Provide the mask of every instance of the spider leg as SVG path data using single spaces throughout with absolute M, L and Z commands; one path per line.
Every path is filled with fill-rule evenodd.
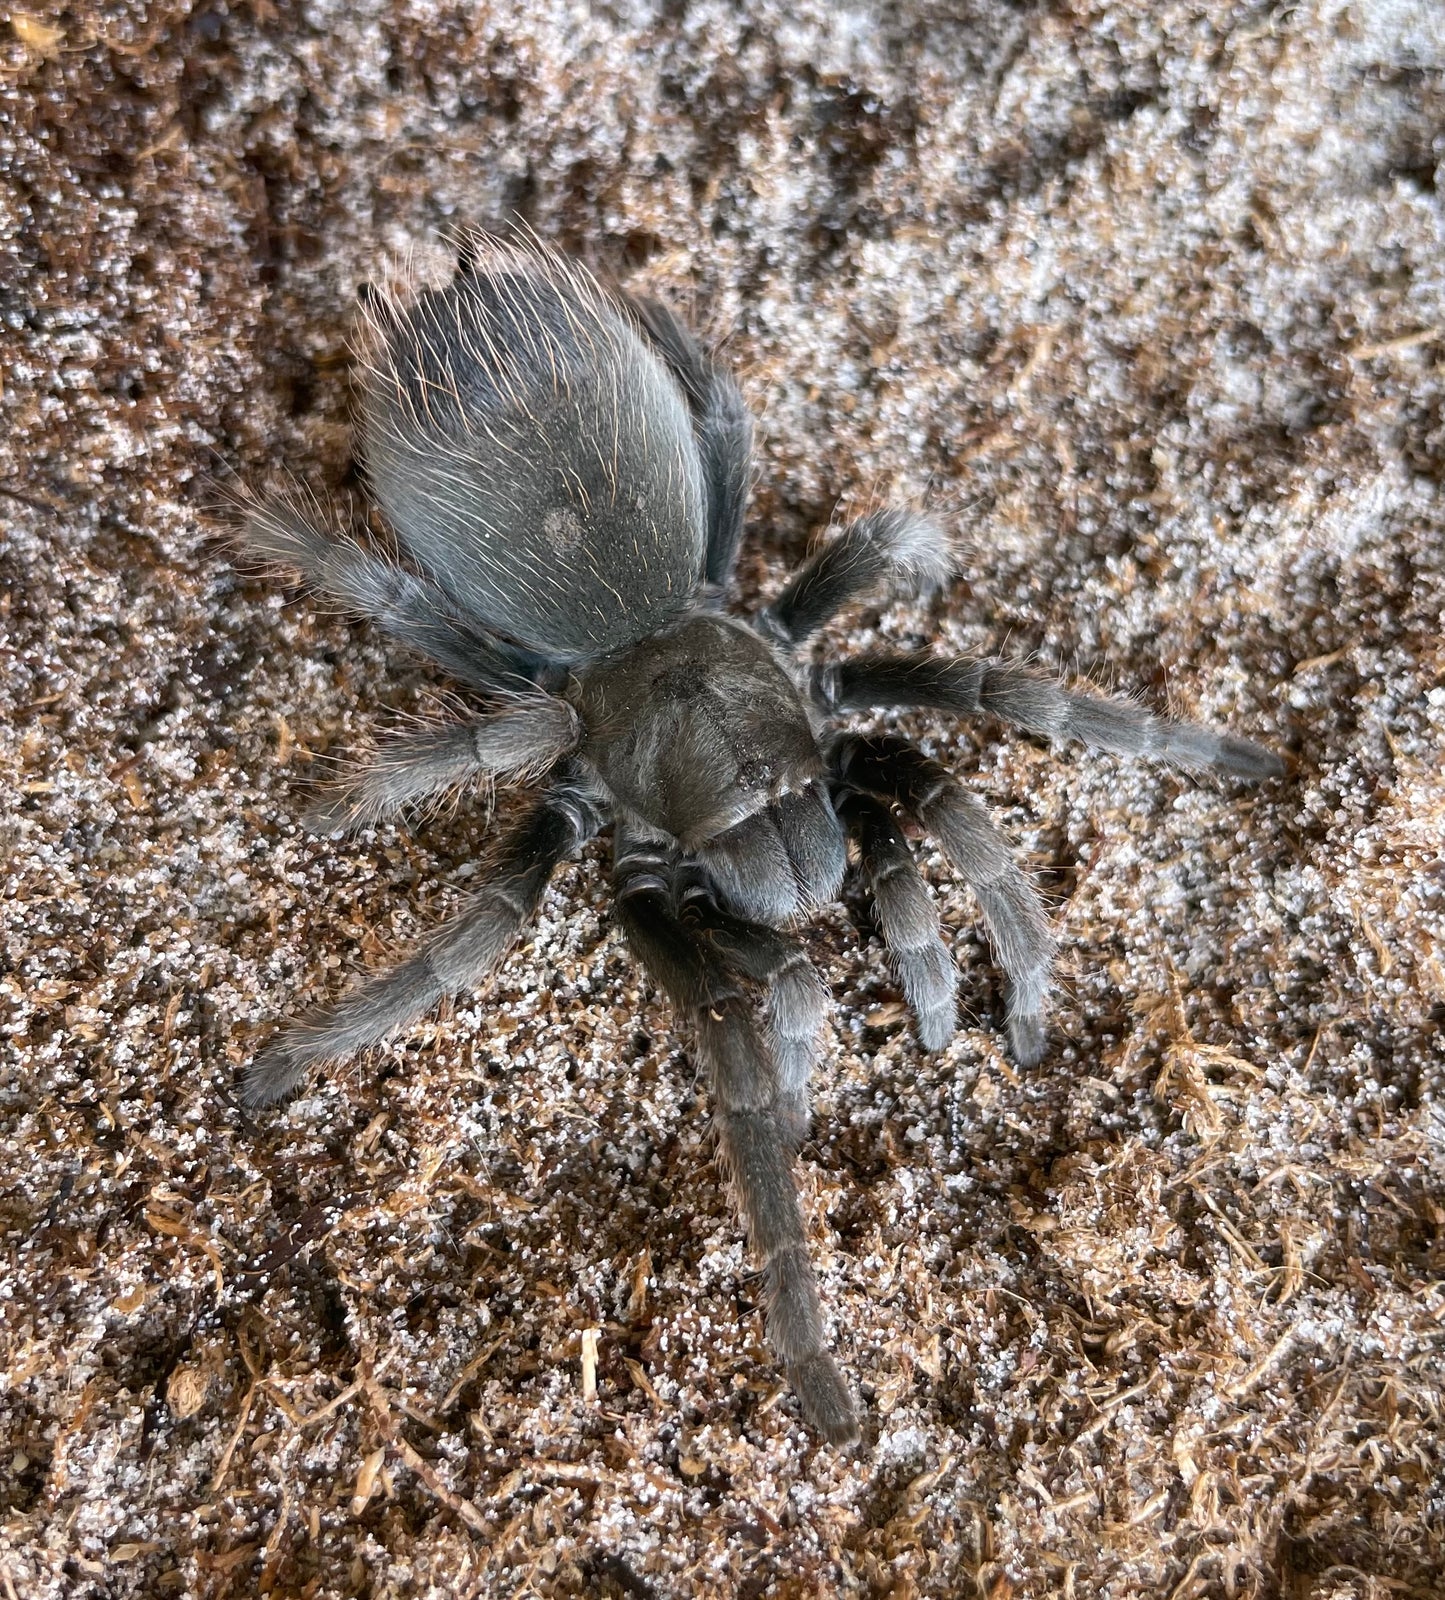
M 1131 700 L 1067 692 L 1051 679 L 1011 662 L 994 659 L 946 659 L 926 654 L 875 653 L 815 669 L 812 688 L 815 699 L 831 712 L 890 707 L 935 709 L 957 715 L 985 713 L 1035 733 L 1062 740 L 1078 740 L 1094 748 L 1130 757 L 1153 756 L 1185 769 L 1208 770 L 1258 781 L 1285 771 L 1281 758 L 1259 745 L 1196 723 L 1155 716 Z
M 941 937 L 939 916 L 907 843 L 884 803 L 855 789 L 844 789 L 834 798 L 839 818 L 859 847 L 862 875 L 872 897 L 883 938 L 914 1016 L 922 1045 L 929 1050 L 941 1050 L 956 1031 L 957 969 Z
M 780 1132 L 789 1145 L 795 1148 L 807 1134 L 811 1108 L 809 1084 L 819 1053 L 819 1039 L 827 1007 L 826 993 L 817 972 L 799 945 L 782 935 L 784 950 L 781 959 L 770 975 L 766 1014 L 769 1030 L 769 1042 L 777 1073 L 777 1115 Z
M 360 981 L 336 1003 L 317 1008 L 289 1025 L 253 1060 L 243 1079 L 239 1097 L 252 1108 L 278 1101 L 298 1085 L 312 1065 L 344 1058 L 371 1046 L 423 1014 L 446 995 L 475 987 L 500 961 L 519 930 L 532 916 L 554 867 L 596 832 L 599 819 L 584 793 L 561 784 L 545 795 L 533 814 L 504 836 L 495 874 L 455 918 L 429 937 L 413 955 L 383 975 Z
M 832 754 L 840 783 L 897 804 L 937 840 L 947 857 L 974 891 L 995 956 L 1006 977 L 1008 1028 L 1012 1053 L 1022 1066 L 1032 1066 L 1042 1058 L 1045 1040 L 1043 1010 L 1050 979 L 1054 941 L 1045 912 L 1033 888 L 1012 857 L 1007 842 L 980 803 L 947 770 L 899 737 L 843 736 Z
M 247 498 L 240 533 L 248 550 L 261 558 L 299 568 L 308 582 L 359 614 L 373 619 L 395 638 L 433 659 L 465 684 L 485 692 L 513 694 L 533 686 L 535 663 L 496 640 L 482 635 L 457 617 L 449 599 L 431 581 L 370 549 L 353 536 L 323 527 L 315 515 L 290 498 Z
M 845 606 L 875 590 L 887 579 L 893 579 L 896 588 L 906 592 L 923 592 L 946 580 L 954 568 L 945 533 L 930 519 L 907 509 L 894 507 L 869 513 L 848 524 L 841 533 L 809 556 L 774 601 L 759 612 L 755 624 L 770 637 L 790 648 L 802 645 Z
M 721 597 L 731 578 L 743 532 L 751 466 L 752 422 L 739 387 L 706 353 L 695 338 L 668 307 L 651 299 L 628 295 L 622 297 L 641 323 L 642 329 L 683 389 L 691 412 L 703 467 L 708 509 L 708 539 L 705 564 L 706 583 Z
M 858 1419 L 846 1385 L 825 1345 L 822 1312 L 779 1112 L 777 1075 L 754 1018 L 752 1005 L 736 972 L 695 926 L 690 926 L 674 911 L 675 857 L 631 835 L 618 824 L 615 875 L 619 921 L 633 950 L 694 1028 L 698 1054 L 712 1085 L 721 1162 L 730 1178 L 753 1246 L 765 1264 L 768 1339 L 784 1364 L 808 1421 L 831 1442 L 842 1444 L 858 1437 Z
M 324 834 L 374 824 L 417 802 L 478 777 L 541 776 L 577 746 L 581 737 L 580 721 L 571 706 L 559 699 L 535 694 L 518 698 L 497 714 L 400 734 L 384 740 L 370 756 L 355 764 L 308 812 L 306 822 L 311 831 Z
M 777 1075 L 777 1110 L 780 1127 L 787 1142 L 795 1147 L 806 1134 L 810 1110 L 808 1089 L 827 1006 L 826 990 L 797 939 L 774 927 L 737 917 L 719 905 L 706 868 L 696 861 L 683 861 L 676 870 L 676 890 L 681 922 L 698 931 L 724 962 L 767 988 L 765 1015 L 768 1026 L 768 1044 Z

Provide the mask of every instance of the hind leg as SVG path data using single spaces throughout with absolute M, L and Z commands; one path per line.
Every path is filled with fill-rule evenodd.
M 263 498 L 248 495 L 242 501 L 241 536 L 248 551 L 265 560 L 298 568 L 310 583 L 354 612 L 374 620 L 396 639 L 431 658 L 461 681 L 483 692 L 512 694 L 535 687 L 529 663 L 468 626 L 456 616 L 447 597 L 427 579 L 371 549 L 352 536 L 326 527 L 319 507 L 282 496 Z
M 711 359 L 674 313 L 660 302 L 636 296 L 624 296 L 649 340 L 677 379 L 688 399 L 703 465 L 708 508 L 708 539 L 705 567 L 706 582 L 721 598 L 731 578 L 743 533 L 751 466 L 752 422 L 740 390 L 729 375 Z
M 788 647 L 799 648 L 844 607 L 874 594 L 890 582 L 895 590 L 924 592 L 946 581 L 953 571 L 953 557 L 943 531 L 929 518 L 901 507 L 890 507 L 861 516 L 809 556 L 778 596 L 757 614 L 756 624 L 767 636 Z

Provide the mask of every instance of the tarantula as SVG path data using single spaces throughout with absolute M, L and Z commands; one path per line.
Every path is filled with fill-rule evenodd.
M 399 558 L 325 525 L 291 498 L 255 501 L 245 517 L 248 544 L 433 659 L 481 702 L 474 717 L 393 737 L 348 774 L 312 817 L 320 832 L 373 823 L 470 779 L 533 779 L 536 801 L 504 830 L 488 882 L 405 962 L 286 1026 L 248 1068 L 241 1095 L 253 1107 L 285 1097 L 315 1064 L 352 1056 L 488 975 L 535 910 L 554 866 L 610 826 L 617 918 L 634 953 L 688 1021 L 714 1097 L 718 1148 L 766 1278 L 766 1329 L 810 1424 L 835 1444 L 857 1438 L 860 1414 L 829 1349 L 790 1161 L 809 1119 L 808 1084 L 825 1010 L 824 988 L 788 924 L 839 893 L 850 841 L 923 1047 L 937 1051 L 954 1034 L 957 974 L 903 826 L 929 833 L 973 891 L 1005 983 L 1008 1044 L 1022 1066 L 1041 1060 L 1054 940 L 1045 910 L 983 806 L 943 767 L 901 738 L 838 731 L 840 714 L 889 706 L 988 715 L 1037 734 L 1258 781 L 1282 769 L 1261 746 L 1201 726 L 1154 716 L 1130 701 L 1077 694 L 1007 661 L 879 652 L 812 666 L 800 654 L 840 609 L 883 588 L 924 592 L 951 575 L 949 546 L 934 521 L 903 508 L 865 514 L 814 552 L 772 601 L 747 619 L 723 609 L 745 523 L 752 427 L 739 389 L 663 304 L 605 290 L 581 268 L 540 249 L 469 237 L 448 287 L 363 297 L 361 446 L 370 485 L 396 540 Z

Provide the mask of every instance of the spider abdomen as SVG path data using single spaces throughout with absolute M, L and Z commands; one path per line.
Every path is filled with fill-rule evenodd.
M 434 579 L 464 616 L 549 660 L 581 663 L 620 648 L 687 613 L 701 581 L 705 539 L 702 471 L 684 396 L 678 384 L 616 303 L 605 299 L 592 281 L 558 261 L 491 245 L 487 263 L 407 302 L 385 299 L 373 304 L 364 329 L 363 455 L 374 490 L 403 549 Z

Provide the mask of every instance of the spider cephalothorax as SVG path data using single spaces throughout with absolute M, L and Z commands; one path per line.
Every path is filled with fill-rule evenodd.
M 841 607 L 882 587 L 928 589 L 950 573 L 948 546 L 931 520 L 898 508 L 862 516 L 810 557 L 772 603 L 747 620 L 721 610 L 743 529 L 752 430 L 739 390 L 662 305 L 605 292 L 582 270 L 543 252 L 468 238 L 451 284 L 404 299 L 368 298 L 363 324 L 362 448 L 370 481 L 396 539 L 398 558 L 322 526 L 291 499 L 249 507 L 247 541 L 433 658 L 478 699 L 475 717 L 391 739 L 335 789 L 313 818 L 323 831 L 375 821 L 473 778 L 532 778 L 536 800 L 504 833 L 487 884 L 408 960 L 286 1027 L 248 1069 L 242 1095 L 253 1106 L 283 1098 L 313 1067 L 372 1046 L 449 994 L 481 983 L 535 909 L 553 867 L 601 829 L 612 828 L 617 917 L 634 952 L 689 1022 L 714 1095 L 720 1153 L 767 1276 L 767 1329 L 811 1423 L 835 1443 L 857 1436 L 859 1413 L 829 1352 L 791 1169 L 791 1150 L 807 1128 L 808 1084 L 824 1014 L 823 988 L 787 923 L 840 890 L 849 837 L 924 1047 L 940 1049 L 955 1031 L 956 971 L 900 823 L 928 832 L 972 888 L 1004 979 L 1010 1048 L 1024 1066 L 1041 1059 L 1054 940 L 1040 901 L 982 806 L 945 769 L 900 738 L 850 735 L 836 726 L 843 713 L 890 706 L 988 714 L 1039 734 L 1257 780 L 1282 770 L 1277 758 L 1248 741 L 1150 714 L 1130 701 L 1075 694 L 1010 662 L 877 653 L 808 670 L 797 654 Z

